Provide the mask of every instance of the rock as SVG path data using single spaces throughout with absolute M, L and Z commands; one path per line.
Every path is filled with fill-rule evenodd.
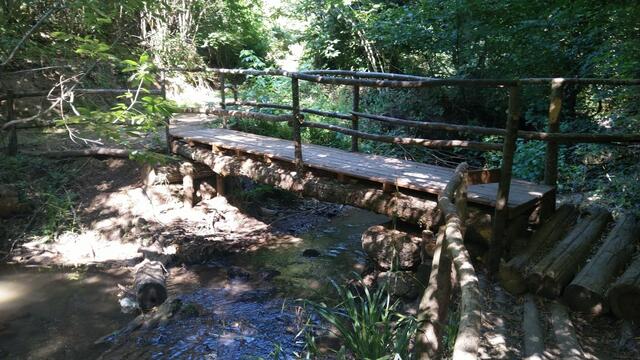
M 227 271 L 227 275 L 230 280 L 237 280 L 246 281 L 250 279 L 251 278 L 251 274 L 247 271 L 241 268 L 236 266 L 231 266 Z
M 392 297 L 400 297 L 411 300 L 415 299 L 423 289 L 423 286 L 418 282 L 414 273 L 410 271 L 392 271 L 387 272 L 383 272 L 379 274 L 377 280 L 379 286 L 386 286 Z
M 281 272 L 277 270 L 273 269 L 268 269 L 261 272 L 260 271 L 260 276 L 261 280 L 265 281 L 269 281 L 276 277 L 277 276 L 281 275 Z
M 492 235 L 492 224 L 491 215 L 485 213 L 478 212 L 470 214 L 468 221 L 467 222 L 467 229 L 465 238 L 465 242 L 472 242 L 477 244 L 481 244 L 485 246 L 490 246 Z
M 318 250 L 314 249 L 307 249 L 303 251 L 302 255 L 305 257 L 316 257 L 320 256 L 320 252 Z
M 421 262 L 420 250 L 421 238 L 416 235 L 412 235 L 402 231 L 388 229 L 380 225 L 370 227 L 362 234 L 362 246 L 364 251 L 379 269 L 388 270 L 394 266 L 398 266 L 393 270 L 407 270 L 416 268 Z

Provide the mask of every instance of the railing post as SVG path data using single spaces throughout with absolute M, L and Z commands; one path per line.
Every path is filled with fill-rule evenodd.
M 170 134 L 170 119 L 167 115 L 164 120 L 165 126 L 165 134 L 167 146 L 167 153 L 171 155 L 171 148 L 172 138 Z M 161 95 L 164 101 L 167 99 L 166 90 L 166 74 L 164 70 L 161 70 L 160 77 Z
M 559 118 L 562 104 L 562 99 L 563 79 L 553 79 L 551 85 L 550 102 L 548 118 L 548 133 L 557 133 L 560 129 L 560 122 Z M 559 151 L 557 142 L 549 141 L 546 146 L 545 166 L 544 177 L 544 184 L 557 187 L 558 167 L 558 153 Z M 543 201 L 542 216 L 546 217 L 555 211 L 556 195 L 555 188 Z
M 352 108 L 353 112 L 359 112 L 360 96 L 360 87 L 357 85 L 353 85 L 353 101 Z M 359 120 L 358 116 L 352 113 L 351 117 L 352 125 L 352 129 L 358 131 L 359 127 Z M 358 137 L 352 134 L 351 140 L 352 138 L 351 151 L 354 152 L 358 152 Z
M 219 104 L 221 109 L 226 109 L 225 87 L 225 77 L 223 72 L 219 73 L 220 93 L 220 104 Z M 222 115 L 223 124 L 223 128 L 228 128 L 227 119 L 226 115 Z
M 11 126 L 9 131 L 9 137 L 6 152 L 7 156 L 15 156 L 17 153 L 17 130 L 16 126 Z M 13 91 L 9 90 L 7 93 L 7 101 L 6 99 L 7 111 L 6 116 L 7 122 L 14 120 L 15 104 L 15 99 Z
M 292 112 L 293 118 L 292 120 L 293 140 L 295 148 L 294 150 L 295 164 L 297 169 L 301 170 L 303 166 L 302 151 L 301 141 L 300 122 L 300 105 L 299 101 L 300 97 L 299 90 L 299 83 L 297 78 L 291 78 L 292 92 Z
M 508 114 L 503 149 L 503 156 L 493 221 L 492 240 L 489 253 L 489 270 L 494 273 L 498 270 L 505 245 L 505 230 L 508 218 L 508 206 L 509 194 L 512 176 L 512 169 L 514 156 L 516 149 L 517 133 L 521 114 L 520 85 L 509 87 L 509 95 Z

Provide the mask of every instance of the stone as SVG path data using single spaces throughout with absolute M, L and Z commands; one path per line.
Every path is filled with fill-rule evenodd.
M 378 286 L 385 286 L 392 297 L 401 297 L 410 300 L 416 299 L 424 288 L 416 278 L 416 274 L 410 271 L 389 271 L 387 272 L 381 272 L 378 276 L 377 282 Z
M 415 269 L 421 262 L 421 246 L 422 240 L 419 236 L 409 234 L 403 231 L 388 229 L 380 225 L 370 227 L 362 234 L 362 246 L 364 251 L 373 262 L 378 269 L 387 270 L 394 268 L 393 270 L 404 270 Z
M 307 249 L 303 251 L 302 255 L 305 257 L 316 257 L 320 256 L 320 252 L 318 250 L 314 249 Z

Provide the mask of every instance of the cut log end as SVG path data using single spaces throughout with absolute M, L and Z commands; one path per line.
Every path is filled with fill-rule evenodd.
M 632 319 L 636 320 L 640 319 L 640 284 L 618 284 L 613 286 L 609 292 L 609 296 L 608 297 L 612 311 L 618 318 L 627 319 Z
M 580 312 L 595 316 L 608 311 L 608 306 L 604 296 L 600 293 L 595 292 L 581 286 L 572 283 L 565 288 L 563 297 L 571 308 Z
M 143 311 L 148 311 L 157 306 L 161 305 L 167 298 L 167 291 L 164 285 L 157 283 L 146 283 L 139 288 L 137 292 L 137 297 L 138 303 L 140 307 Z

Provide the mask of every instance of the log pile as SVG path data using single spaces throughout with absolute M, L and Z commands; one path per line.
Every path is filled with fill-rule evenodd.
M 592 249 L 593 244 L 599 239 L 611 217 L 607 210 L 599 208 L 591 208 L 583 213 L 575 226 L 564 239 L 560 242 L 533 267 L 527 278 L 528 287 L 532 292 L 551 298 L 558 297 L 566 285 L 570 282 L 587 259 Z
M 592 258 L 571 283 L 567 287 L 564 294 L 564 299 L 573 309 L 595 315 L 606 312 L 608 305 L 605 299 L 605 291 L 613 279 L 631 259 L 640 228 L 635 217 L 629 213 L 621 216 L 617 221 L 615 226 L 609 233 L 603 244 Z M 640 286 L 636 285 L 636 289 L 640 290 Z M 640 295 L 640 291 L 636 294 Z
M 636 320 L 640 319 L 640 253 L 637 253 L 632 262 L 624 272 L 611 286 L 607 295 L 612 312 L 619 318 Z
M 527 271 L 541 251 L 555 244 L 569 229 L 574 223 L 578 215 L 576 207 L 569 205 L 561 205 L 549 220 L 540 227 L 532 236 L 526 248 L 520 253 L 505 263 L 501 264 L 499 272 L 499 277 L 502 285 L 505 289 L 513 294 L 521 294 L 526 292 L 527 288 L 525 280 Z

